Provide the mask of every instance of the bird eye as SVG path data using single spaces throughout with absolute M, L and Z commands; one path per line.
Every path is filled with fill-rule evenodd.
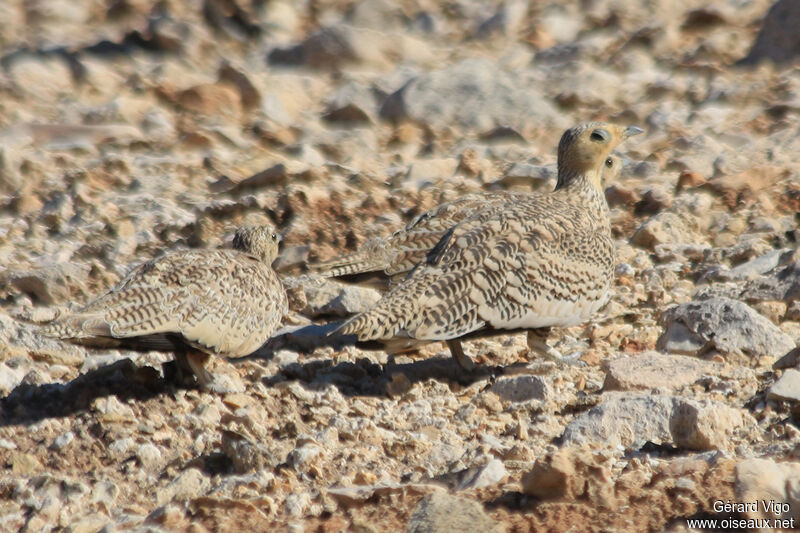
M 606 167 L 611 168 L 613 165 L 613 161 L 610 157 L 606 159 L 605 162 Z
M 592 131 L 590 138 L 592 141 L 599 142 L 607 142 L 610 137 L 609 133 L 603 129 L 597 129 Z
M 272 233 L 271 236 L 272 239 L 275 240 L 277 239 L 277 235 L 276 233 Z

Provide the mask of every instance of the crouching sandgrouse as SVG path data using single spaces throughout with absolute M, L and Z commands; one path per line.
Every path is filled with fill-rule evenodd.
M 451 226 L 406 277 L 371 308 L 345 322 L 339 329 L 339 333 L 356 335 L 360 341 L 381 340 L 393 345 L 440 340 L 447 341 L 452 354 L 463 367 L 470 368 L 473 362 L 463 354 L 460 338 L 529 329 L 529 346 L 541 352 L 541 334 L 549 328 L 573 326 L 586 321 L 608 301 L 614 270 L 614 250 L 602 181 L 606 165 L 614 165 L 610 153 L 623 139 L 642 132 L 640 128 L 594 122 L 573 127 L 564 133 L 558 146 L 558 175 L 556 189 L 550 194 L 514 194 L 495 206 L 474 212 Z
M 241 357 L 250 354 L 264 344 L 280 324 L 288 310 L 287 297 L 281 282 L 271 266 L 278 253 L 280 237 L 270 225 L 241 227 L 235 233 L 232 249 L 175 251 L 139 265 L 119 284 L 75 313 L 59 318 L 41 329 L 43 334 L 85 345 L 174 352 L 180 370 L 194 374 L 201 388 L 213 389 L 213 378 L 205 367 L 211 356 Z

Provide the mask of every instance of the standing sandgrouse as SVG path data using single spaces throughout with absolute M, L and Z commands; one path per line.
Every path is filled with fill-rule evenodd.
M 323 277 L 344 277 L 372 272 L 379 272 L 397 282 L 415 266 L 424 259 L 428 252 L 435 246 L 448 230 L 461 221 L 472 217 L 487 218 L 516 198 L 530 196 L 538 193 L 511 192 L 501 191 L 497 192 L 472 193 L 438 206 L 417 216 L 403 228 L 386 238 L 378 238 L 370 239 L 357 251 L 311 265 L 312 272 Z M 620 176 L 622 165 L 620 158 L 614 155 L 609 155 L 603 165 L 601 182 L 606 183 L 614 182 Z
M 278 254 L 280 237 L 270 225 L 237 228 L 233 241 L 233 250 L 187 250 L 168 253 L 138 266 L 119 284 L 75 313 L 58 319 L 42 328 L 42 334 L 92 346 L 118 346 L 144 350 L 173 351 L 180 369 L 194 374 L 201 388 L 212 389 L 213 377 L 204 367 L 212 355 L 239 357 L 250 354 L 264 344 L 277 327 L 288 310 L 287 297 L 279 278 L 270 266 Z
M 558 146 L 558 178 L 555 190 L 548 195 L 518 194 L 497 206 L 469 215 L 450 228 L 405 279 L 368 310 L 350 319 L 339 328 L 340 333 L 357 335 L 359 340 L 410 341 L 446 340 L 452 354 L 463 367 L 470 368 L 473 362 L 463 354 L 459 338 L 513 331 L 578 325 L 589 318 L 608 301 L 614 270 L 614 251 L 607 206 L 602 185 L 603 170 L 612 150 L 627 137 L 640 133 L 642 129 L 595 122 L 573 127 L 564 133 Z M 536 335 L 529 335 L 529 346 L 537 344 Z

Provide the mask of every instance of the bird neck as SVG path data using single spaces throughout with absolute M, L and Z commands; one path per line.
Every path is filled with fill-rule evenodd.
M 598 169 L 582 172 L 571 172 L 565 169 L 559 169 L 558 182 L 553 192 L 563 198 L 563 199 L 572 203 L 578 203 L 595 209 L 601 212 L 607 213 L 609 208 L 605 196 L 602 180 L 602 170 Z

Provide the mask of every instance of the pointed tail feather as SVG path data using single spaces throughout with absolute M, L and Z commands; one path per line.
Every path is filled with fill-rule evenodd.
M 386 269 L 385 258 L 371 250 L 360 250 L 353 253 L 317 263 L 310 266 L 310 271 L 323 277 L 336 277 L 375 271 L 380 271 Z
M 425 308 L 420 306 L 420 299 L 425 291 L 437 278 L 439 274 L 423 274 L 412 279 L 408 279 L 385 296 L 369 309 L 349 319 L 336 330 L 340 334 L 355 334 L 362 341 L 410 336 L 414 337 L 413 332 L 423 323 Z
M 45 336 L 63 339 L 79 339 L 97 336 L 111 337 L 110 327 L 101 314 L 80 314 L 70 315 L 56 320 L 39 328 L 39 333 Z

